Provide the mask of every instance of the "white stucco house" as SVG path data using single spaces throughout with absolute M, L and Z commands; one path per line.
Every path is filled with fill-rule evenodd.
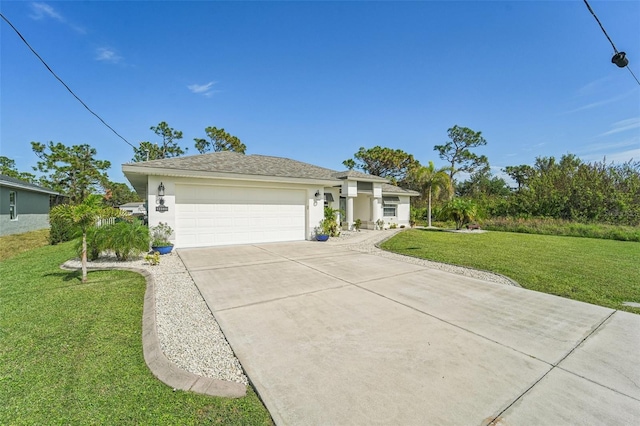
M 173 228 L 172 241 L 177 248 L 303 240 L 315 238 L 315 229 L 323 218 L 325 205 L 344 211 L 343 226 L 351 230 L 356 219 L 360 219 L 364 229 L 373 229 L 380 218 L 387 228 L 391 223 L 409 226 L 410 198 L 419 194 L 389 184 L 387 179 L 355 171 L 340 172 L 285 158 L 257 155 L 245 155 L 232 152 L 219 152 L 205 154 L 123 164 L 122 171 L 139 195 L 147 200 L 149 226 L 164 222 Z
M 143 202 L 129 202 L 131 203 L 126 203 L 119 206 L 119 209 L 125 211 L 129 212 L 131 214 L 146 214 L 146 210 L 145 203 Z

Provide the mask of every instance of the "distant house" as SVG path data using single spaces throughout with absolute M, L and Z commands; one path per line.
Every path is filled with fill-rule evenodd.
M 131 202 L 129 203 L 123 204 L 119 206 L 120 211 L 121 210 L 126 211 L 134 215 L 146 214 L 146 210 L 145 203 L 143 202 Z
M 49 213 L 51 202 L 51 197 L 59 197 L 60 194 L 50 189 L 46 188 L 4 175 L 0 175 L 0 236 L 16 234 L 47 228 L 49 227 Z
M 218 152 L 198 155 L 123 164 L 123 172 L 140 196 L 146 199 L 148 204 L 148 223 L 153 226 L 161 222 L 166 223 L 174 229 L 172 240 L 177 248 L 303 240 L 315 238 L 316 229 L 323 218 L 325 206 L 345 212 L 340 219 L 345 229 L 352 229 L 357 220 L 363 229 L 373 229 L 384 221 L 384 226 L 410 224 L 410 198 L 420 194 L 390 184 L 387 179 L 351 170 L 340 172 L 286 158 L 257 155 L 245 155 L 233 152 Z

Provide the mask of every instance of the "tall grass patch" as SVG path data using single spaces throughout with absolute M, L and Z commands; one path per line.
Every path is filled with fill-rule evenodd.
M 601 239 L 608 239 L 622 241 L 627 241 L 640 242 L 640 227 L 617 225 L 580 223 L 558 219 L 548 218 L 523 219 L 517 218 L 494 218 L 482 221 L 482 228 L 489 230 L 522 233 L 582 237 Z

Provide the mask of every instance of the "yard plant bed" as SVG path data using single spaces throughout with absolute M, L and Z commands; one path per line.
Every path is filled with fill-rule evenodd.
M 633 242 L 571 237 L 524 234 L 504 232 L 490 232 L 479 234 L 442 232 L 426 230 L 407 230 L 381 244 L 381 248 L 389 251 L 430 260 L 490 271 L 508 276 L 525 288 L 616 309 L 640 313 L 640 309 L 623 306 L 621 302 L 640 302 L 640 269 L 638 265 L 639 243 Z
M 136 273 L 121 271 L 90 272 L 88 284 L 81 284 L 80 273 L 60 270 L 59 265 L 76 256 L 71 242 L 58 245 L 41 247 L 0 262 L 1 285 L 0 290 L 0 335 L 2 343 L 0 353 L 0 424 L 230 424 L 267 425 L 272 424 L 269 414 L 253 391 L 248 389 L 246 397 L 238 399 L 217 398 L 174 390 L 156 379 L 145 364 L 142 352 L 141 324 L 145 279 Z

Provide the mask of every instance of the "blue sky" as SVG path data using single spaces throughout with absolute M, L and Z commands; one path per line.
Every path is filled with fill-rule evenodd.
M 432 146 L 447 142 L 447 129 L 457 124 L 482 132 L 489 145 L 475 152 L 487 155 L 495 173 L 507 165 L 532 164 L 537 156 L 560 156 L 571 152 L 586 161 L 615 161 L 640 160 L 640 88 L 629 72 L 610 63 L 613 49 L 582 1 L 274 2 L 153 2 L 149 1 L 89 2 L 48 2 L 2 1 L 1 10 L 57 74 L 111 126 L 133 144 L 159 140 L 148 128 L 163 121 L 185 134 L 180 144 L 196 155 L 193 139 L 204 137 L 205 126 L 222 127 L 248 145 L 247 153 L 282 156 L 338 170 L 361 147 L 386 146 L 413 154 L 420 162 L 444 165 Z M 1 73 L 0 154 L 15 160 L 20 171 L 29 171 L 37 160 L 30 147 L 30 141 L 90 144 L 98 150 L 98 158 L 111 161 L 110 179 L 125 182 L 120 165 L 133 159 L 132 149 L 83 108 L 43 66 L 5 22 L 0 23 Z M 627 53 L 631 69 L 640 77 L 640 1 L 593 1 L 589 2 L 618 49 Z

